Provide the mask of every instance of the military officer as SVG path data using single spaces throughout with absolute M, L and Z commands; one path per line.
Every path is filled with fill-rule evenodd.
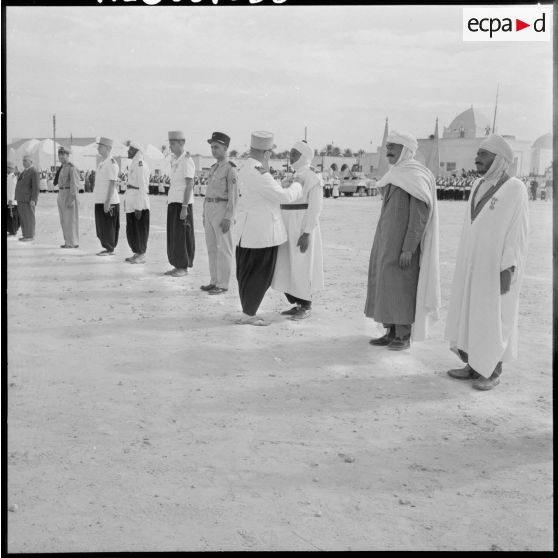
M 60 248 L 78 248 L 79 244 L 79 216 L 78 193 L 80 181 L 79 171 L 69 159 L 71 154 L 71 148 L 61 146 L 58 150 L 58 156 L 62 165 L 57 176 L 57 184 L 59 189 L 57 198 L 57 202 L 62 230 L 64 239 L 64 243 Z
M 128 181 L 125 196 L 126 228 L 127 241 L 134 255 L 125 259 L 128 263 L 137 264 L 144 263 L 149 234 L 150 214 L 150 205 L 148 193 L 150 170 L 144 159 L 144 147 L 137 142 L 131 141 L 128 144 L 128 157 L 131 161 L 128 176 Z
M 216 295 L 224 293 L 228 290 L 231 274 L 233 255 L 232 223 L 234 223 L 238 198 L 238 190 L 236 165 L 229 160 L 227 151 L 230 143 L 230 137 L 222 132 L 214 132 L 211 138 L 207 140 L 211 147 L 212 154 L 217 160 L 210 170 L 204 203 L 203 218 L 209 263 L 210 281 L 208 285 L 201 286 L 202 290 L 206 291 L 211 295 Z

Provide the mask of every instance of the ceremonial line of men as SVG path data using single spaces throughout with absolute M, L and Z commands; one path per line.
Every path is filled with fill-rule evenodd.
M 280 183 L 269 173 L 269 160 L 275 147 L 271 132 L 252 132 L 250 154 L 239 170 L 227 157 L 230 136 L 216 131 L 208 141 L 216 162 L 210 169 L 203 218 L 209 260 L 210 282 L 200 288 L 213 296 L 228 292 L 233 256 L 232 226 L 237 226 L 236 272 L 243 315 L 235 323 L 265 326 L 271 323 L 256 314 L 269 287 L 284 293 L 292 308 L 281 312 L 294 321 L 309 318 L 313 295 L 323 288 L 322 244 L 319 220 L 322 207 L 323 181 L 310 166 L 314 151 L 304 140 L 296 142 L 290 152 L 290 162 L 295 172 Z M 529 224 L 527 194 L 523 183 L 512 175 L 513 151 L 504 138 L 495 134 L 483 140 L 474 159 L 478 174 L 468 203 L 460 238 L 445 331 L 451 349 L 466 366 L 447 371 L 452 378 L 472 381 L 473 388 L 489 391 L 499 384 L 503 363 L 517 359 L 519 293 L 525 266 Z M 438 244 L 439 240 L 436 180 L 432 173 L 415 159 L 418 143 L 412 135 L 393 131 L 387 138 L 386 155 L 391 168 L 377 183 L 383 199 L 370 257 L 365 315 L 384 325 L 386 334 L 370 340 L 371 345 L 394 351 L 409 349 L 412 341 L 424 341 L 441 308 Z M 172 154 L 167 216 L 167 255 L 173 268 L 165 273 L 174 277 L 185 276 L 193 263 L 195 248 L 192 203 L 194 163 L 185 150 L 185 136 L 180 130 L 168 134 Z M 125 260 L 135 265 L 144 262 L 149 232 L 149 172 L 140 143 L 129 142 L 130 165 L 125 201 L 127 239 L 134 255 Z M 94 192 L 97 235 L 103 247 L 98 256 L 112 256 L 118 240 L 119 222 L 119 200 L 116 188 L 118 165 L 110 155 L 113 140 L 101 138 L 97 146 L 102 159 L 96 171 Z M 59 155 L 62 165 L 56 178 L 59 185 L 58 204 L 65 243 L 62 248 L 78 247 L 77 169 L 69 162 L 70 149 L 60 148 Z M 14 191 L 22 226 L 22 242 L 34 239 L 34 210 L 38 197 L 37 175 L 28 157 Z

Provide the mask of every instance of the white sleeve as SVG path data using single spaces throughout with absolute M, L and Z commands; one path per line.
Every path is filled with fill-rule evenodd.
M 526 193 L 522 192 L 521 198 L 519 202 L 505 237 L 503 250 L 500 267 L 501 272 L 515 265 L 515 276 L 517 277 L 518 268 L 523 266 L 527 249 L 529 226 L 529 207 Z
M 265 173 L 261 175 L 264 180 L 264 185 L 262 188 L 261 192 L 263 196 L 274 201 L 289 203 L 294 201 L 302 195 L 302 188 L 301 184 L 297 182 L 293 182 L 289 188 L 283 188 L 275 181 L 270 173 Z
M 195 175 L 195 170 L 196 172 L 194 161 L 189 157 L 184 160 L 184 177 L 194 179 Z
M 112 180 L 116 181 L 118 178 L 119 168 L 116 162 L 114 163 L 110 162 L 112 163 L 109 165 L 108 176 L 108 180 Z
M 318 224 L 320 214 L 321 214 L 323 203 L 323 191 L 321 182 L 318 177 L 316 185 L 312 187 L 308 194 L 308 208 L 304 219 L 302 232 L 306 233 L 310 233 L 315 229 Z

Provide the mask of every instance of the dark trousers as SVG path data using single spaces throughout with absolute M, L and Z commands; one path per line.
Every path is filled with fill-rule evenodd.
M 6 216 L 7 232 L 11 235 L 15 235 L 20 225 L 18 213 L 17 206 L 8 206 Z
M 170 264 L 176 268 L 181 269 L 186 269 L 193 266 L 195 251 L 195 241 L 192 204 L 188 204 L 187 209 L 187 215 L 185 220 L 180 220 L 180 215 L 182 208 L 182 203 L 169 203 L 167 210 L 167 255 Z
M 285 293 L 285 295 L 288 301 L 292 304 L 297 304 L 301 306 L 302 308 L 309 309 L 311 308 L 312 302 L 310 301 L 304 300 L 296 297 L 287 293 Z
M 97 236 L 103 248 L 109 252 L 113 252 L 118 243 L 120 224 L 120 204 L 111 204 L 111 213 L 104 213 L 104 204 L 95 204 L 95 220 Z
M 146 209 L 142 211 L 141 219 L 137 219 L 134 212 L 130 213 L 126 213 L 126 234 L 129 246 L 134 254 L 144 254 L 146 251 L 149 234 L 150 218 L 150 211 Z
M 248 315 L 253 316 L 256 314 L 263 299 L 272 282 L 277 258 L 278 246 L 254 249 L 236 246 L 236 273 L 239 289 L 239 293 L 243 312 Z
M 29 202 L 18 201 L 17 210 L 22 231 L 22 236 L 25 238 L 33 238 L 35 235 L 35 207 L 32 207 Z
M 385 328 L 390 330 L 390 333 L 394 334 L 394 336 L 403 339 L 409 339 L 411 335 L 411 324 L 383 324 Z M 393 332 L 393 328 L 395 328 Z
M 499 377 L 503 371 L 502 362 L 498 362 L 491 376 L 494 379 Z M 468 353 L 465 352 L 460 349 L 458 349 L 458 353 L 462 361 L 466 364 L 468 364 Z

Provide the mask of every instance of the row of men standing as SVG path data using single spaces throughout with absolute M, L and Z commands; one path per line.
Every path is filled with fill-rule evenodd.
M 256 314 L 269 286 L 284 293 L 293 307 L 283 313 L 296 321 L 310 316 L 312 294 L 323 288 L 322 250 L 319 217 L 322 208 L 323 182 L 310 167 L 313 149 L 304 141 L 297 142 L 291 150 L 290 159 L 295 175 L 279 184 L 269 172 L 269 160 L 274 149 L 273 134 L 266 132 L 253 132 L 251 140 L 250 156 L 238 173 L 235 164 L 228 160 L 229 136 L 221 132 L 214 132 L 208 142 L 216 162 L 210 170 L 203 212 L 203 221 L 208 254 L 210 281 L 200 288 L 211 295 L 227 293 L 230 283 L 234 253 L 233 226 L 237 222 L 239 240 L 236 249 L 237 277 L 243 313 L 237 323 L 257 325 L 270 325 Z M 167 257 L 173 267 L 164 274 L 175 277 L 185 276 L 193 265 L 195 250 L 193 211 L 194 162 L 185 149 L 185 137 L 183 131 L 170 131 L 168 136 L 171 153 L 171 174 L 167 205 Z M 128 156 L 131 160 L 124 200 L 127 239 L 133 255 L 124 260 L 132 264 L 144 263 L 148 243 L 150 220 L 149 187 L 150 170 L 143 156 L 144 148 L 138 143 L 131 140 L 128 144 Z M 96 232 L 103 249 L 97 256 L 114 256 L 120 229 L 120 200 L 117 189 L 119 167 L 111 154 L 113 140 L 102 136 L 97 144 L 100 160 L 95 174 L 94 205 Z M 54 181 L 59 185 L 58 204 L 64 241 L 60 248 L 70 249 L 79 247 L 78 169 L 70 162 L 71 148 L 61 147 L 58 153 L 61 163 Z M 22 240 L 32 240 L 34 236 L 34 210 L 38 197 L 38 186 L 33 187 L 36 172 L 30 165 L 29 174 L 23 173 L 17 186 L 32 198 L 33 230 L 24 229 Z M 27 201 L 20 195 L 24 223 Z M 243 198 L 239 192 L 239 180 L 243 185 Z

